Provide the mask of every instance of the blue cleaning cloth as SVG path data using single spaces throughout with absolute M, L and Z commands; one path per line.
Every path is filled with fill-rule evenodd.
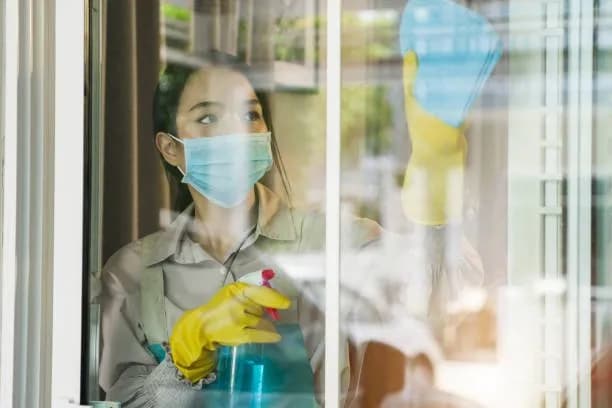
M 471 106 L 502 55 L 502 44 L 498 35 L 482 16 L 450 0 L 412 0 L 405 6 L 400 25 L 400 46 L 402 55 L 411 50 L 416 52 L 419 64 L 414 86 L 414 95 L 423 108 L 448 124 L 456 127 L 462 124 Z

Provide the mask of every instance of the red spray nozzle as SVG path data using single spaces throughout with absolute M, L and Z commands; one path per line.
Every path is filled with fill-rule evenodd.
M 262 272 L 262 278 L 264 282 L 269 281 L 275 277 L 275 272 L 271 269 L 264 269 Z

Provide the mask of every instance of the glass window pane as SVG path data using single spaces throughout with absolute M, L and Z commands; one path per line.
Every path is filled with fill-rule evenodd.
M 607 190 L 609 94 L 606 90 L 606 31 L 610 14 L 606 2 L 437 1 L 343 1 L 342 74 L 342 207 L 351 217 L 342 236 L 342 326 L 355 351 L 357 406 L 577 406 L 605 406 L 610 398 L 602 382 L 608 366 L 607 250 L 609 242 Z M 592 360 L 597 362 L 592 374 L 588 370 Z
M 325 0 L 161 0 L 148 2 L 92 0 L 89 11 L 88 166 L 90 303 L 87 400 L 121 401 L 125 407 L 154 403 L 163 406 L 315 406 L 325 401 L 325 229 L 326 178 L 340 171 L 340 352 L 338 356 L 341 406 L 362 407 L 442 406 L 549 407 L 607 406 L 610 332 L 609 292 L 609 88 L 610 1 L 428 0 L 343 0 L 339 50 L 326 50 Z M 341 157 L 339 169 L 326 164 L 326 52 L 341 55 Z
M 93 68 L 91 176 L 92 202 L 90 250 L 92 282 L 89 400 L 117 401 L 128 407 L 152 404 L 163 406 L 315 406 L 324 399 L 324 276 L 325 216 L 321 210 L 325 200 L 325 83 L 321 73 L 322 5 L 317 1 L 272 1 L 164 0 L 144 3 L 118 1 L 96 3 L 91 11 L 92 60 L 103 59 L 100 73 Z

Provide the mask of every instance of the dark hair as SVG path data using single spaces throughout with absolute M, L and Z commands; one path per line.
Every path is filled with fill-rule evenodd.
M 275 168 L 280 178 L 287 202 L 291 207 L 291 188 L 275 135 L 271 115 L 269 91 L 264 87 L 258 86 L 257 78 L 253 69 L 234 56 L 216 51 L 209 51 L 204 55 L 198 57 L 198 64 L 190 65 L 168 64 L 160 76 L 154 95 L 153 106 L 154 136 L 159 132 L 170 133 L 177 136 L 176 125 L 176 114 L 180 98 L 190 77 L 201 69 L 208 66 L 226 68 L 242 74 L 249 80 L 262 107 L 263 117 L 268 129 L 271 133 L 271 145 Z M 186 185 L 181 183 L 182 175 L 178 169 L 166 162 L 160 152 L 161 157 L 171 188 L 175 193 L 174 210 L 183 211 L 192 201 L 191 195 Z M 261 181 L 274 189 L 274 175 L 269 171 Z

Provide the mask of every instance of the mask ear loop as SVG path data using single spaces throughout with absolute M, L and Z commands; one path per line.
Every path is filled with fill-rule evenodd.
M 180 139 L 176 137 L 170 133 L 165 133 L 169 136 L 175 141 L 180 143 L 184 145 L 186 144 Z M 176 167 L 183 176 L 185 176 L 185 172 L 181 169 L 179 165 L 174 166 Z

